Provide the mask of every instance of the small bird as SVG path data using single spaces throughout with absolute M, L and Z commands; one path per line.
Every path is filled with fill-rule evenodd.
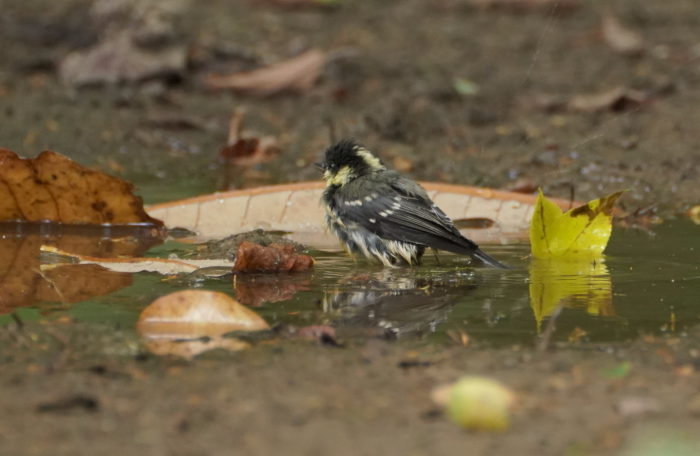
M 481 250 L 478 245 L 461 235 L 449 217 L 433 203 L 424 189 L 415 181 L 387 168 L 382 161 L 363 146 L 351 140 L 343 140 L 326 149 L 324 161 L 316 164 L 324 171 L 323 177 L 327 184 L 321 200 L 325 207 L 328 227 L 340 240 L 351 254 L 361 254 L 368 258 L 377 260 L 386 266 L 411 265 L 418 264 L 427 247 L 470 256 L 491 267 L 506 269 L 509 268 Z

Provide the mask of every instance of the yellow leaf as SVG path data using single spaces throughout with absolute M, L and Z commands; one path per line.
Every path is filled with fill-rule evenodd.
M 568 257 L 594 257 L 602 254 L 608 242 L 612 229 L 612 210 L 615 202 L 623 192 L 617 192 L 593 201 L 563 213 L 559 207 L 547 199 L 540 190 L 530 226 L 530 232 L 531 250 L 534 257 L 539 258 Z

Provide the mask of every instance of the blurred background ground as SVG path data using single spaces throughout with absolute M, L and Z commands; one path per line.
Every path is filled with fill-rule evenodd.
M 331 2 L 331 7 L 312 1 L 225 1 L 191 2 L 180 0 L 154 2 L 65 0 L 61 2 L 1 1 L 0 45 L 4 55 L 0 67 L 1 145 L 31 157 L 46 147 L 136 182 L 148 201 L 161 201 L 220 189 L 319 178 L 312 165 L 329 142 L 331 124 L 336 136 L 352 136 L 379 152 L 388 162 L 420 179 L 528 190 L 541 186 L 551 195 L 589 199 L 618 189 L 630 189 L 622 204 L 631 211 L 656 205 L 668 216 L 698 202 L 695 181 L 700 165 L 697 107 L 700 100 L 700 10 L 694 0 L 675 0 L 672 5 L 636 0 L 578 2 L 477 0 Z M 207 75 L 254 69 L 288 59 L 311 48 L 330 53 L 318 79 L 309 90 L 266 96 L 206 88 Z M 88 53 L 103 44 L 108 51 L 122 32 L 152 54 L 156 68 L 134 76 L 128 60 L 121 64 L 125 78 L 146 80 L 101 83 L 79 88 L 73 83 L 96 72 L 87 68 L 61 79 L 69 52 Z M 272 137 L 279 152 L 269 161 L 223 171 L 217 155 L 226 142 L 229 119 L 234 109 L 245 109 L 244 133 L 251 137 Z M 613 29 L 603 23 L 613 17 Z

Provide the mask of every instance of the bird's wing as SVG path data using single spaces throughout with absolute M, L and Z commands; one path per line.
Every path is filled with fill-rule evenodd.
M 334 210 L 345 223 L 355 223 L 385 239 L 412 243 L 461 254 L 471 254 L 478 249 L 477 245 L 462 236 L 445 213 L 432 203 L 420 188 L 414 189 L 399 182 L 374 186 L 376 190 L 359 198 L 344 198 L 336 194 L 336 198 Z

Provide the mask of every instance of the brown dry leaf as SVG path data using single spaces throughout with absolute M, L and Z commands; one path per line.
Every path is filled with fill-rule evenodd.
M 530 194 L 534 194 L 541 185 L 538 185 L 533 179 L 526 177 L 521 177 L 510 183 L 506 187 L 507 190 L 512 192 Z
M 343 0 L 264 0 L 268 3 L 285 7 L 293 8 L 302 7 L 313 7 L 320 8 L 318 7 L 328 8 L 332 7 L 339 6 Z
M 297 272 L 309 270 L 313 267 L 314 260 L 311 256 L 297 253 L 293 245 L 276 243 L 271 244 L 267 247 L 247 241 L 244 241 L 239 245 L 233 267 L 233 271 L 238 273 L 257 272 L 266 272 L 270 273 L 283 272 Z
M 623 87 L 618 87 L 601 93 L 593 94 L 579 95 L 572 97 L 567 106 L 570 110 L 584 112 L 595 112 L 608 110 L 618 112 L 634 109 L 649 101 L 648 95 L 643 92 Z
M 238 300 L 243 304 L 250 307 L 257 307 L 265 303 L 284 301 L 290 299 L 299 291 L 308 290 L 310 286 L 310 282 L 306 280 L 299 281 L 295 280 L 287 280 L 278 276 L 266 275 L 262 276 L 258 275 L 233 275 L 233 286 Z
M 271 136 L 265 136 L 261 138 L 255 137 L 244 137 L 242 132 L 245 114 L 244 110 L 237 108 L 232 114 L 229 126 L 227 145 L 219 151 L 219 157 L 227 164 L 242 166 L 249 166 L 269 161 L 277 155 L 280 151 L 275 138 Z
M 261 139 L 256 138 L 240 139 L 233 144 L 226 146 L 220 150 L 219 155 L 226 163 L 241 166 L 249 166 L 270 161 L 279 151 L 274 138 L 269 137 L 265 137 Z
M 614 51 L 624 55 L 640 55 L 644 50 L 644 41 L 641 35 L 635 31 L 630 29 L 624 25 L 611 12 L 607 12 L 601 19 L 601 26 L 602 36 L 607 45 Z
M 200 290 L 184 290 L 158 298 L 143 310 L 136 325 L 139 332 L 146 340 L 147 347 L 153 352 L 160 355 L 170 354 L 190 358 L 202 352 L 216 348 L 222 348 L 230 350 L 238 350 L 248 348 L 249 344 L 236 339 L 222 337 L 227 333 L 234 331 L 257 331 L 269 329 L 269 325 L 257 314 L 224 293 Z
M 522 11 L 533 10 L 556 7 L 558 12 L 566 12 L 577 8 L 580 4 L 580 0 L 468 0 L 469 4 L 476 7 L 483 8 L 505 9 L 515 11 Z
M 15 153 L 6 149 L 0 149 L 0 221 L 50 221 L 71 224 L 149 224 L 162 227 L 162 222 L 151 217 L 144 211 L 142 199 L 133 194 L 133 185 L 121 179 L 88 169 L 57 153 L 46 150 L 34 159 L 22 159 Z
M 299 55 L 263 68 L 247 72 L 243 72 L 226 75 L 209 75 L 204 82 L 207 87 L 214 90 L 231 89 L 262 96 L 275 94 L 285 91 L 303 92 L 309 90 L 316 82 L 327 59 L 327 54 L 317 49 L 311 49 Z

